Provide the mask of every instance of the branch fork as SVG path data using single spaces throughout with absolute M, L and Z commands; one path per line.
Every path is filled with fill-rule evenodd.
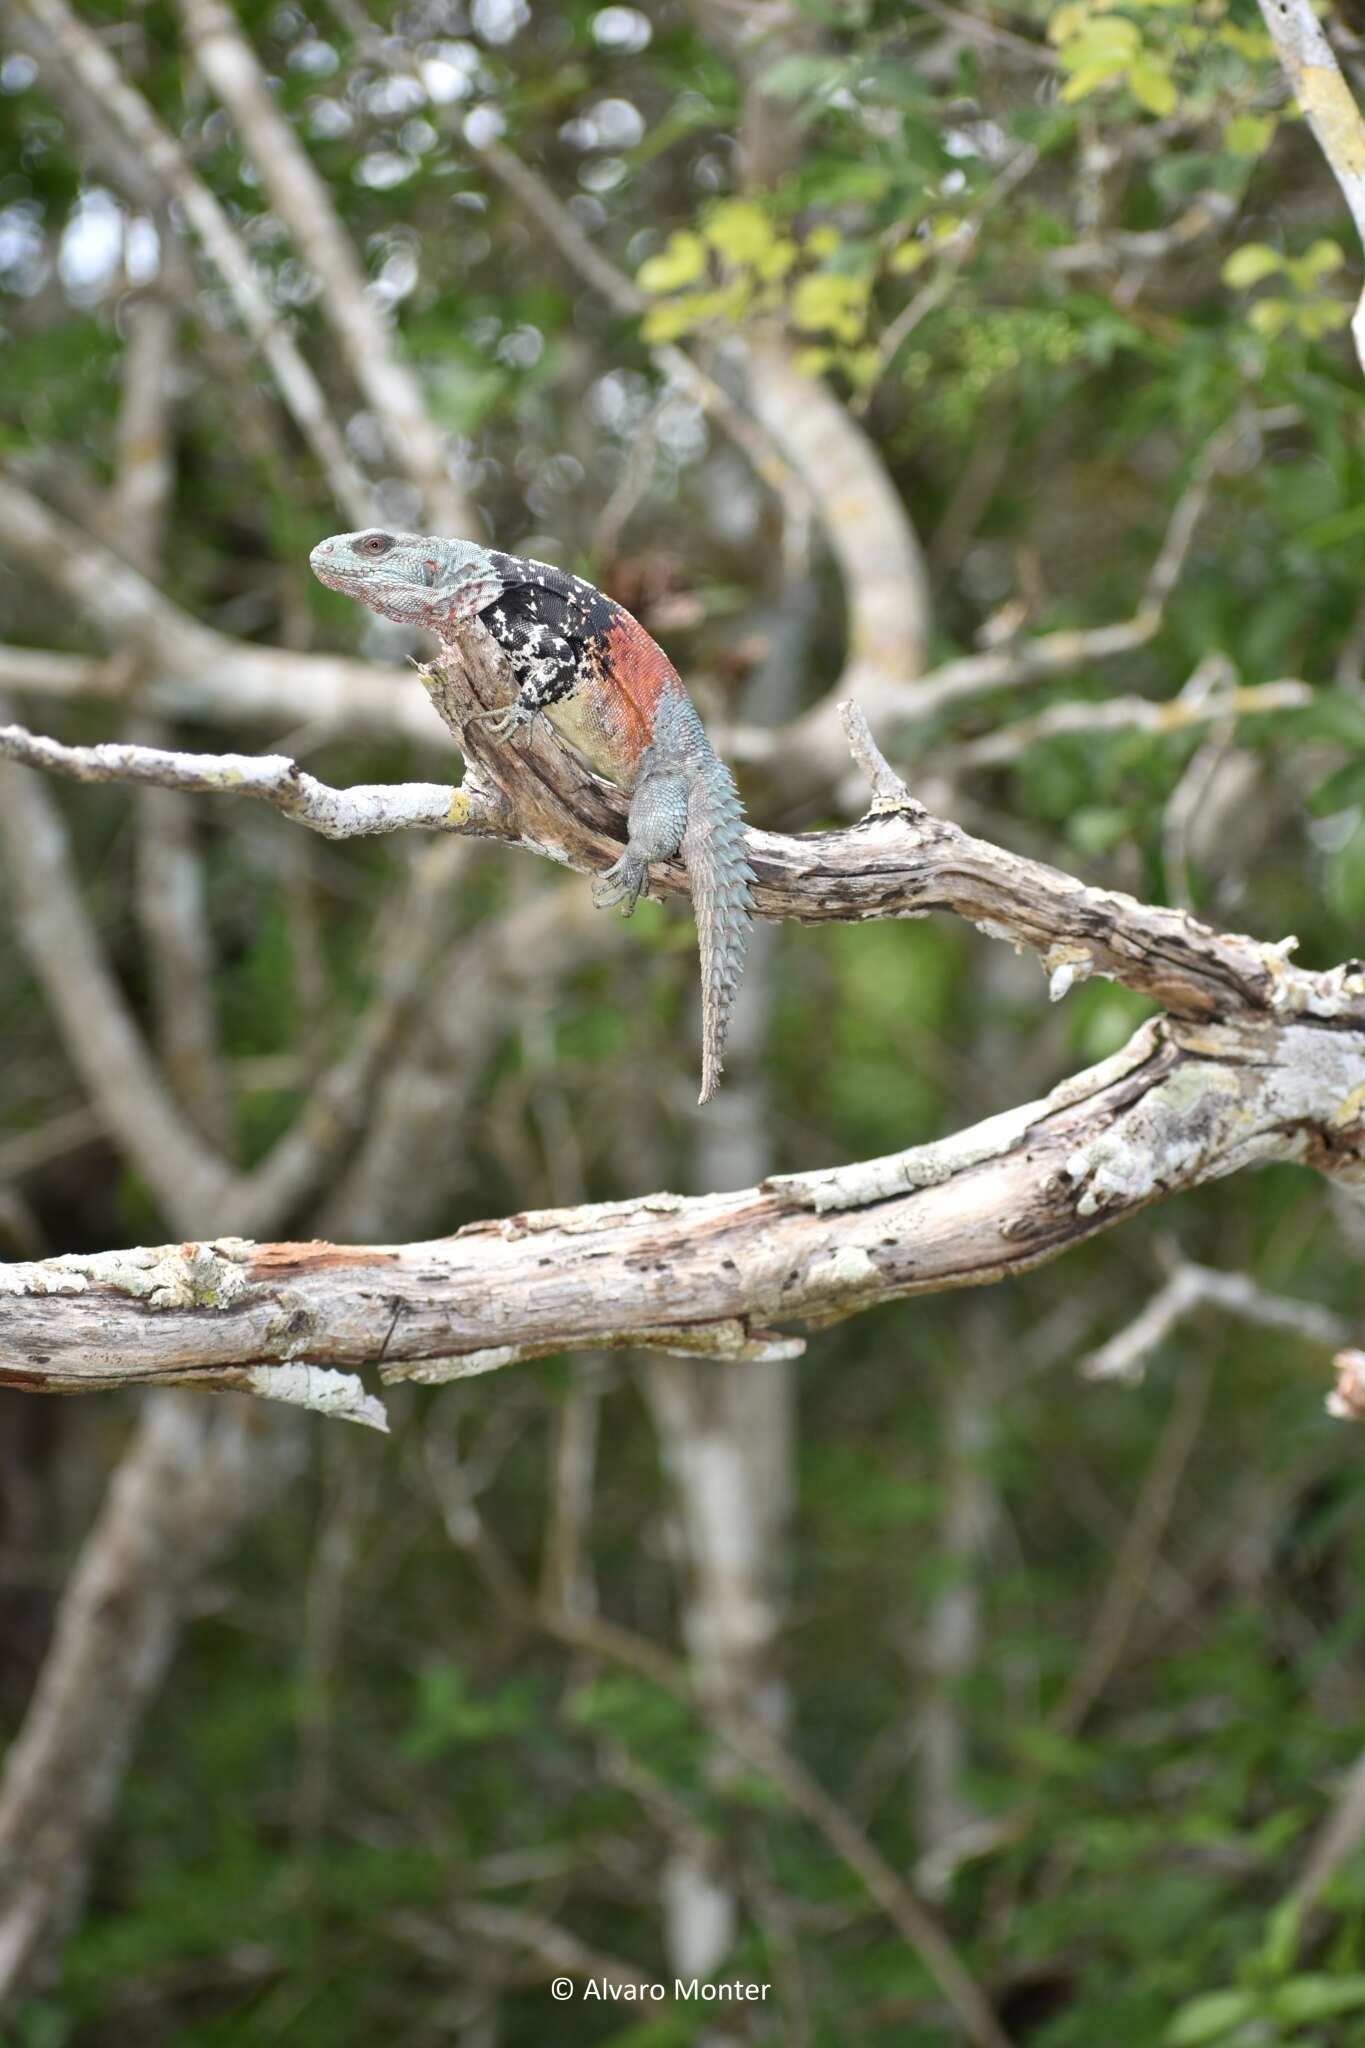
M 242 1238 L 0 1269 L 0 1382 L 64 1390 L 141 1381 L 243 1386 L 379 1426 L 356 1369 L 374 1363 L 385 1380 L 445 1381 L 573 1347 L 639 1346 L 733 1359 L 791 1356 L 802 1344 L 790 1326 L 819 1327 L 889 1297 L 988 1283 L 1029 1268 L 1171 1193 L 1270 1159 L 1299 1161 L 1354 1189 L 1365 1183 L 1365 971 L 1356 960 L 1321 974 L 1291 964 L 1294 944 L 1213 931 L 1182 911 L 1141 903 L 975 838 L 923 809 L 881 754 L 858 707 L 840 711 L 851 753 L 872 788 L 872 809 L 855 827 L 802 835 L 748 834 L 759 914 L 811 923 L 952 912 L 1041 959 L 1054 1000 L 1090 972 L 1109 975 L 1162 1007 L 1114 1057 L 957 1135 L 880 1159 L 692 1200 L 669 1195 L 502 1219 L 426 1246 L 255 1245 Z M 494 742 L 481 715 L 506 703 L 510 689 L 497 643 L 475 631 L 417 673 L 469 762 L 464 785 L 332 792 L 281 758 L 175 756 L 149 748 L 65 748 L 14 728 L 0 730 L 0 753 L 79 780 L 148 782 L 254 795 L 329 837 L 412 826 L 497 837 L 590 873 L 609 865 L 626 833 L 626 798 L 543 729 L 515 747 Z M 680 864 L 655 869 L 654 894 L 686 891 Z

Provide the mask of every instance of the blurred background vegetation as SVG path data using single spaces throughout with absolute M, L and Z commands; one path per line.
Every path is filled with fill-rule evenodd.
M 1347 321 L 1359 259 L 1337 191 L 1284 92 L 1255 10 L 1233 1 L 651 5 L 236 0 L 227 28 L 311 161 L 387 348 L 426 410 L 407 462 L 271 183 L 281 163 L 211 82 L 207 4 L 10 6 L 0 82 L 0 671 L 8 715 L 65 738 L 291 752 L 332 783 L 458 775 L 458 761 L 400 665 L 379 677 L 411 715 L 231 705 L 110 601 L 98 546 L 130 560 L 184 615 L 249 646 L 399 662 L 410 646 L 310 580 L 309 546 L 365 511 L 339 495 L 164 166 L 70 54 L 102 50 L 221 209 L 274 322 L 315 376 L 344 462 L 387 523 L 419 526 L 443 486 L 501 548 L 564 562 L 632 607 L 676 659 L 762 825 L 797 830 L 858 812 L 845 768 L 786 774 L 781 732 L 841 680 L 858 594 L 840 560 L 840 464 L 871 465 L 902 509 L 903 647 L 872 658 L 904 696 L 887 748 L 922 797 L 977 833 L 1333 963 L 1358 953 L 1365 898 L 1365 441 Z M 1351 1329 L 1364 1229 L 1314 1176 L 1281 1167 L 1181 1198 L 1018 1282 L 877 1311 L 814 1336 L 802 1360 L 747 1366 L 582 1356 L 389 1398 L 391 1438 L 180 1395 L 57 1403 L 6 1393 L 0 1418 L 0 1714 L 13 1733 L 80 1584 L 107 1637 L 80 1669 L 87 1737 L 40 1794 L 86 1784 L 76 1819 L 0 1839 L 0 1920 L 36 1867 L 46 1916 L 7 2022 L 21 2048 L 359 2042 L 941 2044 L 963 2038 L 923 1958 L 782 1775 L 733 1758 L 726 1716 L 758 1720 L 942 1922 L 1010 2039 L 1042 2047 L 1365 2040 L 1365 1853 L 1322 1848 L 1365 1742 L 1364 1482 L 1356 1433 L 1323 1415 L 1332 1316 Z M 0 910 L 0 1250 L 15 1258 L 212 1233 L 120 1131 L 51 981 L 78 918 L 187 1122 L 243 1172 L 267 1157 L 386 1003 L 381 1047 L 326 1145 L 261 1232 L 400 1241 L 524 1207 L 748 1181 L 926 1141 L 1026 1098 L 1124 1042 L 1143 1006 L 1097 981 L 1050 1008 L 1036 967 L 951 921 L 766 931 L 756 944 L 725 1090 L 696 1114 L 693 929 L 678 910 L 594 920 L 583 881 L 494 846 L 323 842 L 248 808 L 49 786 L 6 768 L 10 917 Z M 1249 1315 L 1197 1303 L 1150 1350 L 1141 1384 L 1078 1384 L 1078 1369 L 1190 1263 L 1247 1278 Z M 557 1970 L 638 1980 L 714 1974 L 773 1984 L 762 2006 L 550 2004 Z M 755 444 L 695 375 L 741 397 L 781 334 L 786 384 Z M 915 670 L 997 650 L 1001 683 L 918 707 Z M 696 1697 L 662 1683 L 597 1618 L 686 1661 Z M 834 414 L 824 472 L 801 446 L 805 390 Z M 415 1000 L 385 982 L 393 944 L 414 948 Z M 40 841 L 75 901 L 20 871 Z M 1066 628 L 1079 636 L 1049 667 L 1017 652 Z M 1148 579 L 1185 512 L 1169 593 Z M 165 461 L 139 497 L 140 432 Z M 62 524 L 24 537 L 34 500 Z

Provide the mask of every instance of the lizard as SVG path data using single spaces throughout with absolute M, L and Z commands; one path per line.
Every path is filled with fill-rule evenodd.
M 651 864 L 681 855 L 691 883 L 699 940 L 703 1011 L 701 1104 L 710 1101 L 718 1085 L 731 1006 L 740 978 L 752 909 L 741 803 L 732 776 L 713 748 L 674 665 L 641 624 L 611 598 L 566 570 L 461 540 L 371 529 L 329 537 L 312 550 L 309 564 L 319 580 L 389 619 L 427 629 L 444 643 L 456 642 L 466 622 L 478 617 L 504 652 L 519 688 L 512 704 L 480 714 L 500 741 L 531 730 L 542 714 L 591 766 L 629 792 L 628 842 L 619 860 L 593 883 L 597 907 L 619 903 L 628 917 L 648 885 Z

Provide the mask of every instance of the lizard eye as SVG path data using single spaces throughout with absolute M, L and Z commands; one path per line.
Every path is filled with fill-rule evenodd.
M 380 532 L 364 534 L 355 544 L 357 551 L 372 556 L 379 556 L 389 551 L 394 545 L 393 536 Z

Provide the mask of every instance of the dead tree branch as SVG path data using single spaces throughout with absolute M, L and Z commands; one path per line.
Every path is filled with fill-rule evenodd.
M 422 494 L 426 518 L 438 533 L 476 534 L 482 522 L 453 483 L 443 460 L 443 436 L 427 411 L 418 382 L 396 355 L 389 331 L 367 289 L 367 281 L 327 189 L 289 121 L 280 112 L 255 53 L 231 11 L 217 0 L 181 0 L 180 10 L 196 60 L 209 85 L 229 113 L 272 204 L 321 287 L 323 308 L 356 382 L 391 434 L 408 477 Z
M 0 1331 L 0 1376 L 52 1389 L 201 1377 L 265 1391 L 283 1366 L 351 1367 L 380 1360 L 387 1378 L 446 1379 L 577 1346 L 634 1344 L 736 1357 L 788 1352 L 773 1324 L 827 1322 L 890 1296 L 984 1283 L 1026 1269 L 1154 1200 L 1265 1160 L 1298 1160 L 1356 1187 L 1365 1177 L 1365 971 L 1355 962 L 1322 974 L 1292 968 L 1282 945 L 1211 931 L 1183 913 L 1136 902 L 975 839 L 917 807 L 879 755 L 864 720 L 848 709 L 848 737 L 877 794 L 870 815 L 850 830 L 796 837 L 750 834 L 760 911 L 810 922 L 950 910 L 1041 957 L 1056 995 L 1091 971 L 1111 975 L 1164 1007 L 1115 1058 L 955 1137 L 888 1158 L 688 1202 L 670 1196 L 483 1224 L 440 1246 L 374 1250 L 210 1244 L 9 1268 Z M 470 758 L 465 788 L 493 832 L 582 869 L 605 866 L 624 835 L 624 798 L 544 733 L 524 748 L 496 746 L 472 714 L 506 699 L 507 683 L 492 642 L 472 635 L 422 678 Z M 201 1214 L 222 1218 L 228 1193 L 218 1162 Z M 261 1214 L 262 1188 L 242 1184 L 243 1214 Z M 659 874 L 666 893 L 686 886 L 680 869 Z M 29 834 L 10 849 L 22 872 Z M 316 1170 L 316 1144 L 299 1171 Z
M 368 486 L 351 461 L 316 379 L 269 302 L 246 248 L 219 201 L 194 173 L 180 148 L 98 38 L 63 0 L 7 0 L 19 21 L 32 20 L 41 35 L 40 59 L 68 67 L 162 188 L 178 206 L 231 295 L 243 324 L 268 361 L 284 402 L 318 460 L 338 502 L 359 525 L 370 518 L 374 502 Z
M 1259 0 L 1260 10 L 1293 95 L 1307 117 L 1311 129 L 1353 217 L 1358 232 L 1365 243 L 1365 122 L 1341 71 L 1330 41 L 1309 0 Z M 1351 323 L 1358 358 L 1365 370 L 1365 297 L 1363 293 Z
M 1191 1025 L 1153 1020 L 1115 1057 L 1063 1083 L 1042 1101 L 1008 1111 L 950 1139 L 858 1165 L 773 1180 L 737 1193 L 687 1199 L 661 1194 L 620 1203 L 532 1213 L 468 1227 L 450 1239 L 406 1246 L 254 1245 L 237 1239 L 40 1261 L 0 1269 L 0 1382 L 53 1391 L 196 1380 L 222 1386 L 256 1385 L 255 1372 L 300 1361 L 343 1369 L 378 1363 L 382 1379 L 440 1382 L 570 1348 L 633 1345 L 734 1358 L 790 1354 L 795 1340 L 775 1334 L 775 1325 L 824 1325 L 889 1298 L 986 1283 L 1025 1271 L 1175 1191 L 1274 1159 L 1313 1165 L 1353 1188 L 1365 1184 L 1365 1013 L 1357 1000 L 1352 1018 Z
M 388 737 L 403 736 L 448 750 L 448 742 L 418 693 L 400 688 L 398 675 L 344 656 L 305 654 L 238 641 L 193 619 L 109 549 L 49 508 L 11 475 L 0 474 L 0 549 L 15 565 L 43 580 L 115 653 L 117 661 L 93 664 L 68 656 L 10 648 L 0 653 L 0 678 L 19 688 L 49 690 L 66 696 L 91 687 L 100 695 L 123 696 L 170 718 L 186 714 L 234 725 L 285 722 Z
M 127 1751 L 170 1660 L 187 1600 L 211 1564 L 221 1556 L 268 1487 L 278 1457 L 267 1457 L 261 1414 L 246 1402 L 218 1409 L 168 1396 L 147 1406 L 132 1452 L 123 1460 L 62 1603 L 57 1632 L 24 1723 L 6 1756 L 0 1783 L 0 2015 L 4 2014 L 77 1910 L 90 1844 L 117 1802 Z

